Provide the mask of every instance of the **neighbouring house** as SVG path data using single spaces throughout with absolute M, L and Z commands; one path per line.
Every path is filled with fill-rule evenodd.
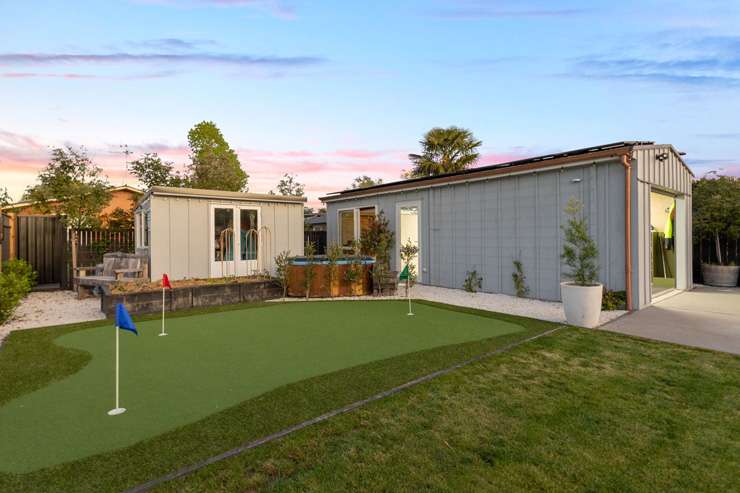
M 286 249 L 293 255 L 303 255 L 303 208 L 307 198 L 302 197 L 170 187 L 153 187 L 143 195 L 135 210 L 136 252 L 147 255 L 151 280 L 160 279 L 164 272 L 172 279 L 216 278 L 234 275 L 249 275 L 266 272 L 275 273 L 274 257 Z
M 304 216 L 305 231 L 318 232 L 325 231 L 327 230 L 326 221 L 326 213 L 312 213 Z
M 69 276 L 65 269 L 67 232 L 59 217 L 54 214 L 42 214 L 31 202 L 22 201 L 0 208 L 0 212 L 6 215 L 9 228 L 5 231 L 7 248 L 2 250 L 0 261 L 9 259 L 20 258 L 29 262 L 38 273 L 39 284 L 60 284 L 68 287 Z M 99 216 L 103 227 L 107 226 L 108 218 L 116 215 L 116 211 L 131 212 L 144 191 L 125 185 L 110 188 L 111 198 L 107 205 L 100 211 Z M 96 240 L 89 234 L 85 239 Z M 54 200 L 49 202 L 53 209 Z
M 512 278 L 514 260 L 521 260 L 531 297 L 547 300 L 560 300 L 560 283 L 567 278 L 561 257 L 563 241 L 564 209 L 570 197 L 576 197 L 583 203 L 591 234 L 599 248 L 599 277 L 606 289 L 626 292 L 629 309 L 641 309 L 668 291 L 690 289 L 692 285 L 692 239 L 691 214 L 692 172 L 672 145 L 630 141 L 603 145 L 483 167 L 437 176 L 412 179 L 334 193 L 321 198 L 327 207 L 328 241 L 347 246 L 361 235 L 371 218 L 382 211 L 395 233 L 395 253 L 392 257 L 392 268 L 400 271 L 399 246 L 407 241 L 417 244 L 421 250 L 417 262 L 419 283 L 461 289 L 468 272 L 475 270 L 483 279 L 483 292 L 516 294 Z

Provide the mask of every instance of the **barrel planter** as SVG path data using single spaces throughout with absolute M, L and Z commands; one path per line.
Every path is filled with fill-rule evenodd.
M 702 263 L 702 275 L 704 284 L 719 287 L 734 287 L 738 285 L 738 279 L 740 275 L 740 266 L 729 266 L 712 264 Z
M 347 272 L 353 267 L 352 262 L 344 259 L 338 261 L 335 267 L 337 271 L 330 286 L 328 277 L 329 267 L 328 262 L 321 258 L 311 261 L 300 258 L 292 261 L 288 266 L 288 295 L 292 297 L 306 297 L 306 292 L 305 288 L 306 272 L 310 267 L 314 273 L 309 292 L 309 298 L 325 298 L 343 296 L 359 296 L 372 294 L 372 279 L 371 275 L 372 261 L 365 259 L 358 266 L 361 274 L 352 283 L 346 279 Z

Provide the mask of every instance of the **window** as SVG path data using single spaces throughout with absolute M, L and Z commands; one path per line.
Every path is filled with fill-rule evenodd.
M 342 247 L 351 247 L 352 243 L 354 240 L 354 211 L 352 210 L 339 211 L 339 239 Z
M 375 207 L 367 207 L 359 209 L 359 232 L 360 238 L 364 232 L 366 232 L 372 225 L 373 221 L 375 217 Z
M 369 229 L 376 214 L 376 206 L 342 210 L 338 211 L 338 236 L 341 246 L 346 249 L 351 247 L 354 240 L 359 240 L 362 234 Z
M 148 247 L 150 244 L 150 231 L 151 213 L 152 212 L 148 211 L 144 213 L 144 223 L 143 228 L 144 226 L 143 245 L 144 247 Z
M 258 227 L 257 210 L 253 209 L 240 209 L 240 260 L 256 260 L 258 248 Z

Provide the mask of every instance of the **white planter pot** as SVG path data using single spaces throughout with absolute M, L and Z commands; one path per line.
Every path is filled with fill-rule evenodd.
M 566 319 L 569 324 L 583 327 L 592 328 L 597 326 L 600 318 L 603 286 L 599 284 L 592 286 L 581 286 L 568 282 L 563 282 L 561 285 L 561 295 Z

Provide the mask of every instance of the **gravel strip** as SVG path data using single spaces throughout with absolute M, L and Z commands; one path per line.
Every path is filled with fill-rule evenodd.
M 100 310 L 100 298 L 78 300 L 74 291 L 41 291 L 31 293 L 22 300 L 10 320 L 0 326 L 0 344 L 10 331 L 57 325 L 104 319 L 105 315 Z
M 469 293 L 463 290 L 423 285 L 416 285 L 411 290 L 411 298 L 425 300 L 478 309 L 527 317 L 561 323 L 566 323 L 562 303 L 517 297 L 503 294 L 485 293 Z M 398 295 L 377 297 L 373 296 L 325 298 L 311 298 L 310 301 L 322 301 L 400 299 L 405 299 L 403 287 L 399 287 Z M 627 311 L 617 310 L 613 311 L 602 311 L 599 324 L 602 325 L 627 313 Z M 285 301 L 305 301 L 305 298 L 286 298 Z M 283 301 L 283 298 L 272 301 Z

